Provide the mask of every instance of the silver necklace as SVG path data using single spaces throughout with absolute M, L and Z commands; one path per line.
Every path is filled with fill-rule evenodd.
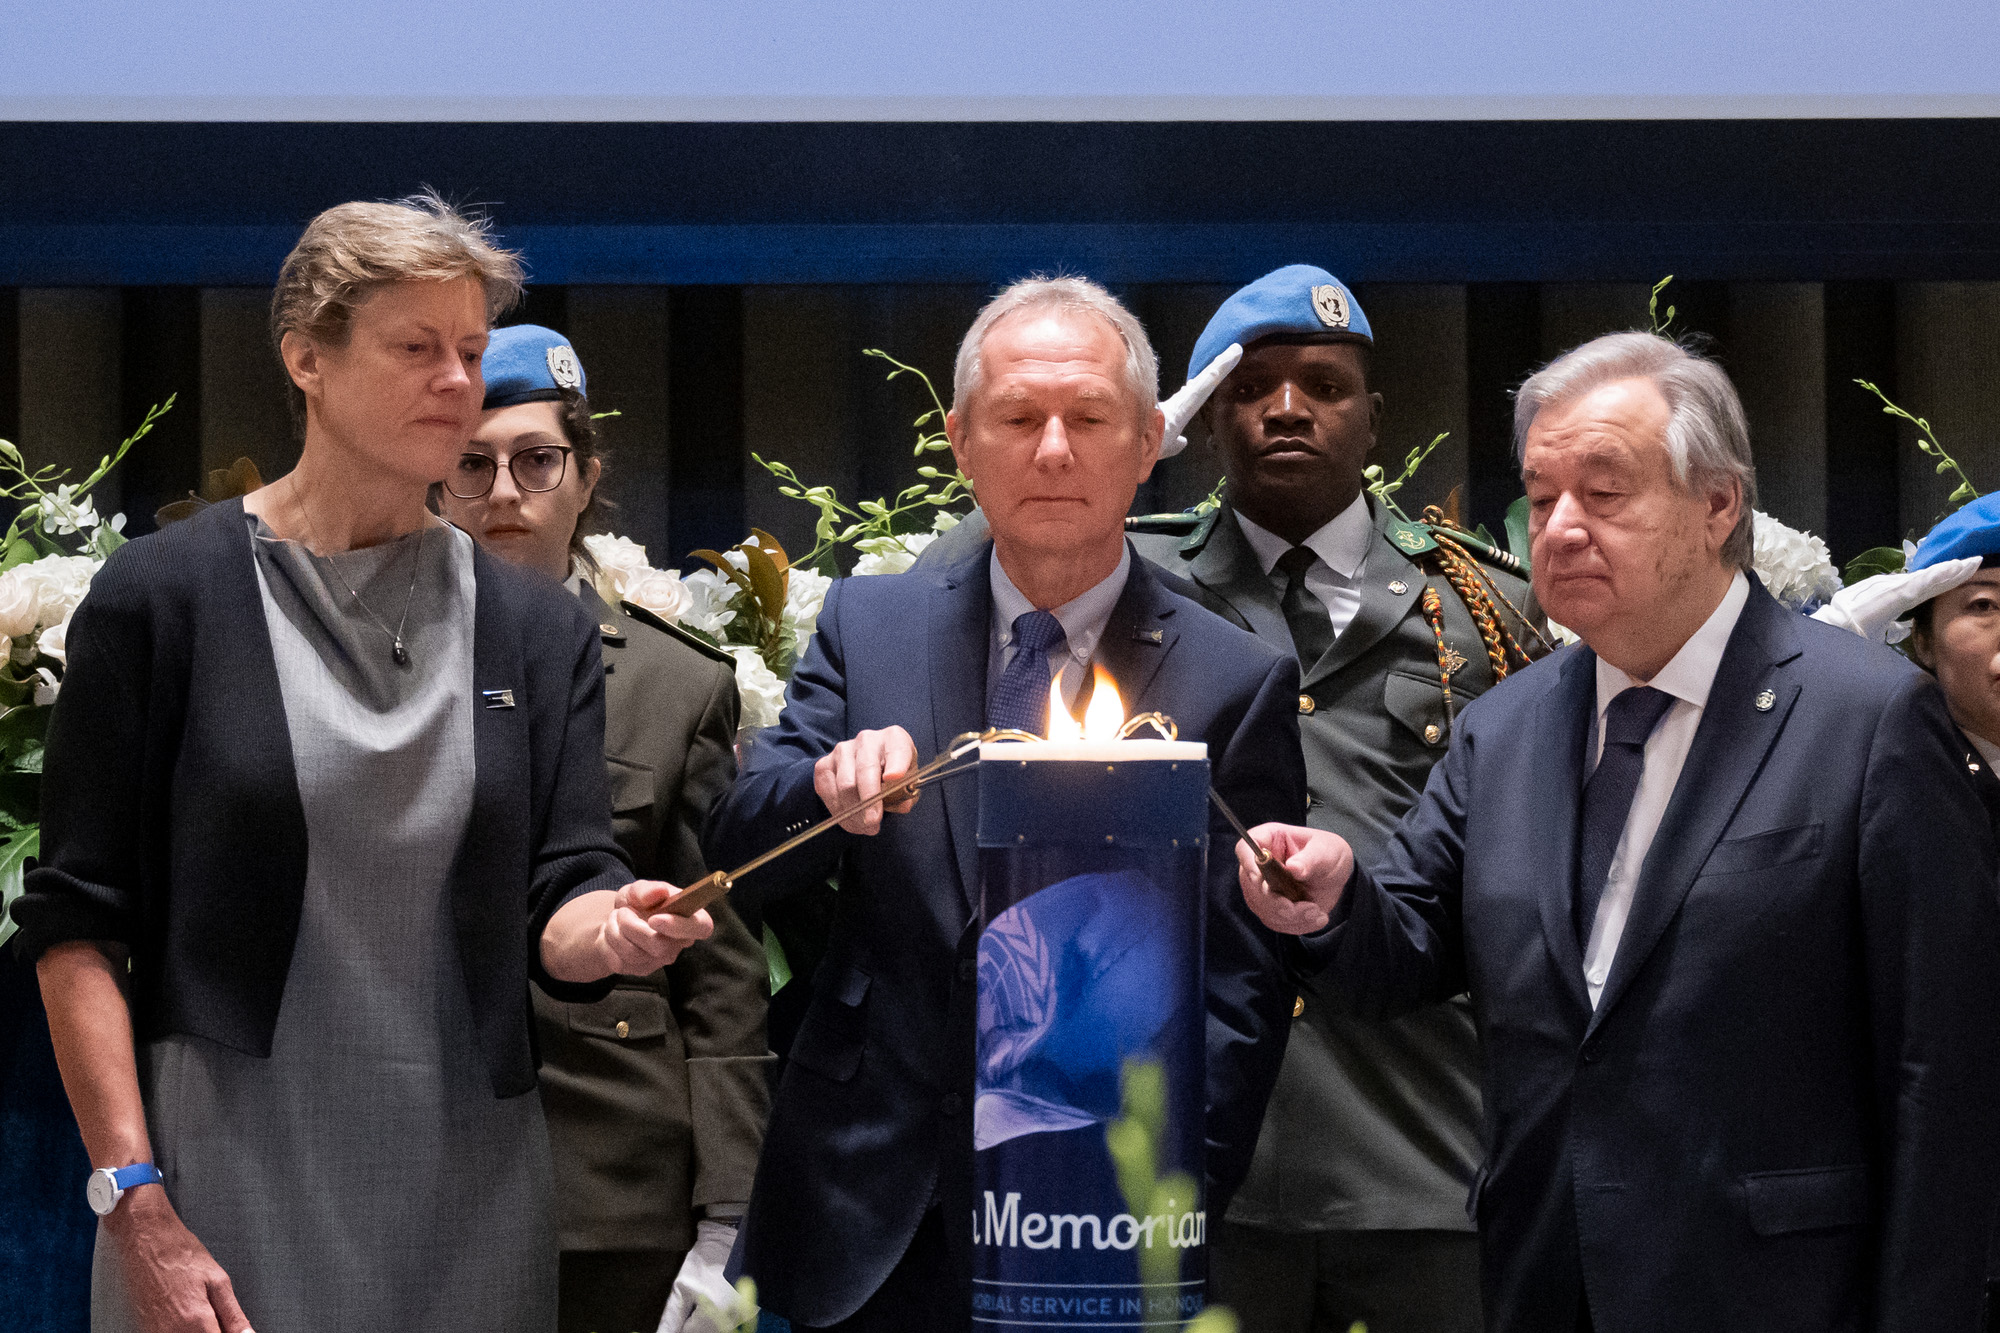
M 428 522 L 420 529 L 412 564 L 412 574 L 401 619 L 393 631 L 366 603 L 346 578 L 333 554 L 323 550 L 323 558 L 356 603 L 392 642 L 392 659 L 399 668 L 409 666 L 410 655 L 404 643 L 403 632 L 414 596 L 414 586 L 421 568 L 421 551 L 428 528 Z M 320 546 L 312 520 L 294 481 L 290 492 L 300 511 L 313 546 Z

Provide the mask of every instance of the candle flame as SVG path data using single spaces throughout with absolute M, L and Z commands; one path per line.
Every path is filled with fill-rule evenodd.
M 1092 697 L 1081 723 L 1070 713 L 1062 697 L 1060 676 L 1051 682 L 1047 738 L 1051 740 L 1090 741 L 1117 740 L 1125 721 L 1125 710 L 1120 696 L 1108 673 L 1100 666 L 1095 666 Z
M 1083 731 L 1081 726 L 1068 710 L 1061 693 L 1061 679 L 1059 674 L 1051 681 L 1049 707 L 1049 718 L 1046 736 L 1051 741 L 1083 740 Z
M 1093 696 L 1086 710 L 1082 731 L 1084 739 L 1095 741 L 1116 740 L 1125 721 L 1125 711 L 1119 694 L 1109 674 L 1100 666 L 1096 666 Z

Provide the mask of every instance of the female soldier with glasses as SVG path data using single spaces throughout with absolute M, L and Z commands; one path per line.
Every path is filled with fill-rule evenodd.
M 716 933 L 670 967 L 620 979 L 610 997 L 590 1004 L 536 997 L 542 1092 L 555 1157 L 556 1219 L 561 1248 L 559 1325 L 562 1332 L 680 1330 L 698 1291 L 719 1302 L 728 1290 L 720 1275 L 750 1188 L 767 1110 L 764 960 L 758 942 L 724 902 L 710 906 Z M 485 356 L 485 409 L 471 441 L 440 491 L 441 512 L 494 555 L 567 584 L 600 626 L 605 674 L 606 744 L 615 836 L 635 866 L 684 885 L 705 874 L 698 837 L 710 807 L 733 779 L 738 703 L 730 657 L 635 607 L 606 605 L 583 574 L 593 568 L 582 546 L 602 472 L 581 366 L 561 334 L 521 324 L 495 331 Z

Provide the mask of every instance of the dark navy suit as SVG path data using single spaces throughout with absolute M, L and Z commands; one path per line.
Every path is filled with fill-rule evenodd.
M 1465 710 L 1458 738 L 1377 866 L 1356 874 L 1337 921 L 1300 943 L 1368 1012 L 1396 1012 L 1470 988 L 1483 1032 L 1487 1157 L 1474 1197 L 1485 1257 L 1489 1327 L 1511 1333 L 1573 1330 L 1584 1290 L 1599 1333 L 1871 1329 L 1934 1333 L 1975 1328 L 2000 1138 L 2000 913 L 1995 901 L 1995 839 L 1936 683 L 1891 652 L 1783 609 L 1753 581 L 1676 789 L 1642 870 L 1631 914 L 1596 1012 L 1589 1007 L 1571 910 L 1585 750 L 1595 701 L 1595 655 L 1578 645 L 1512 677 Z
M 975 779 L 959 777 L 924 793 L 911 813 L 889 816 L 875 838 L 835 832 L 744 880 L 734 892 L 744 911 L 840 876 L 832 939 L 777 1097 L 737 1255 L 768 1309 L 810 1326 L 830 1325 L 850 1316 L 884 1283 L 934 1202 L 942 1204 L 953 1267 L 970 1272 L 971 1108 L 977 869 Z M 841 580 L 830 589 L 810 646 L 792 679 L 782 720 L 755 740 L 743 776 L 711 816 L 706 845 L 712 865 L 738 864 L 827 813 L 813 786 L 813 761 L 862 730 L 904 726 L 926 759 L 962 733 L 985 727 L 991 607 L 987 542 L 957 561 L 904 574 Z M 1216 786 L 1248 822 L 1304 819 L 1306 784 L 1296 716 L 1297 664 L 1164 586 L 1137 558 L 1096 651 L 1133 713 L 1157 709 L 1177 719 L 1182 739 L 1208 743 Z M 1235 884 L 1232 834 L 1215 820 L 1207 886 L 1208 1212 L 1218 1217 L 1244 1174 L 1280 1062 L 1292 1003 L 1271 936 L 1247 913 Z M 966 1313 L 922 1312 L 937 1329 L 966 1321 Z

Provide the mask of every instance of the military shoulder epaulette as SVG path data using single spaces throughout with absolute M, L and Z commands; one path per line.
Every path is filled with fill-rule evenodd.
M 661 631 L 693 648 L 707 657 L 734 668 L 736 659 L 729 653 L 684 628 L 672 623 L 629 601 L 620 601 L 621 609 L 629 618 Z
M 1527 569 L 1524 562 L 1498 544 L 1484 526 L 1469 531 L 1447 520 L 1434 522 L 1402 519 L 1394 519 L 1385 526 L 1385 534 L 1390 542 L 1406 555 L 1413 558 L 1438 549 L 1438 536 L 1461 547 L 1474 558 L 1517 577 L 1527 578 Z

